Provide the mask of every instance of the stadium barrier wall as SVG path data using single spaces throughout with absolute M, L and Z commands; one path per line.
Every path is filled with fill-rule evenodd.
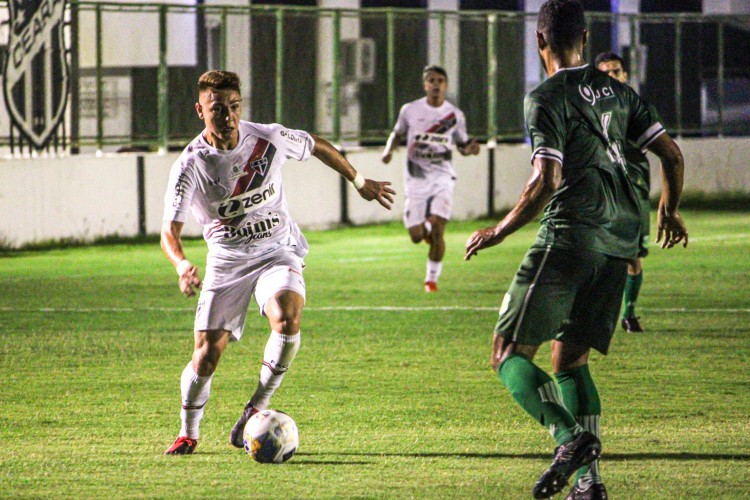
M 89 241 L 108 236 L 135 236 L 141 233 L 158 234 L 161 223 L 164 196 L 170 167 L 177 155 L 143 154 L 142 191 L 139 195 L 138 154 L 122 154 L 102 157 L 75 156 L 58 158 L 11 159 L 0 162 L 0 246 L 15 248 L 25 245 L 65 239 Z M 750 193 L 750 138 L 679 139 L 686 163 L 685 189 L 697 193 Z M 303 228 L 316 229 L 335 226 L 342 221 L 342 184 L 339 177 L 316 159 L 304 163 L 289 161 L 284 167 L 284 189 L 292 215 Z M 364 202 L 348 183 L 344 183 L 348 218 L 354 225 L 401 219 L 403 207 L 403 171 L 405 148 L 400 148 L 387 166 L 380 162 L 380 147 L 347 152 L 348 159 L 365 177 L 391 181 L 398 194 L 392 211 L 383 210 L 377 203 Z M 470 219 L 486 215 L 488 207 L 488 151 L 484 146 L 479 156 L 454 156 L 458 179 L 455 192 L 454 219 Z M 530 147 L 524 144 L 512 145 L 500 144 L 495 152 L 495 187 L 493 195 L 494 207 L 499 210 L 512 207 L 516 202 L 530 173 Z M 652 194 L 658 193 L 660 184 L 657 158 L 652 160 Z M 201 227 L 191 218 L 184 228 L 185 236 L 200 236 Z M 145 213 L 138 213 L 141 198 Z

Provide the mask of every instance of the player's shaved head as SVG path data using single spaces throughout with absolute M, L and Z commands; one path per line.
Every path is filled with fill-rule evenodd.
M 207 90 L 213 90 L 217 91 L 228 90 L 240 93 L 240 81 L 239 76 L 235 73 L 227 71 L 215 70 L 211 70 L 201 75 L 198 81 L 199 94 L 200 94 Z
M 586 28 L 583 7 L 579 0 L 547 0 L 539 9 L 537 24 L 537 31 L 543 34 L 545 40 L 550 46 L 553 53 L 560 54 L 565 50 L 573 48 L 582 41 Z

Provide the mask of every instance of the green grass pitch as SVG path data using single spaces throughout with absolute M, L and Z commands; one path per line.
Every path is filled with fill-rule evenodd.
M 488 221 L 452 223 L 448 227 L 448 249 L 438 294 L 422 293 L 427 246 L 413 246 L 400 224 L 306 233 L 311 245 L 305 273 L 309 296 L 302 324 L 303 346 L 271 406 L 292 414 L 301 430 L 298 455 L 284 465 L 260 465 L 228 444 L 228 433 L 255 384 L 269 325 L 251 310 L 243 340 L 229 347 L 217 370 L 202 426 L 202 438 L 194 456 L 166 457 L 162 454 L 179 430 L 179 376 L 191 353 L 194 299 L 180 297 L 175 275 L 155 242 L 14 253 L 0 261 L 0 498 L 244 498 L 530 498 L 534 482 L 550 463 L 554 442 L 512 400 L 489 367 L 490 340 L 498 305 L 538 226 L 534 223 L 466 264 L 462 249 L 469 234 Z M 638 307 L 646 333 L 629 335 L 618 329 L 609 356 L 592 355 L 591 367 L 602 397 L 603 477 L 612 498 L 750 498 L 750 212 L 688 212 L 684 214 L 692 241 L 687 249 L 662 250 L 654 246 L 644 264 L 645 278 Z M 202 267 L 206 248 L 202 241 L 188 241 L 187 255 Z M 541 367 L 550 370 L 548 346 L 536 358 Z

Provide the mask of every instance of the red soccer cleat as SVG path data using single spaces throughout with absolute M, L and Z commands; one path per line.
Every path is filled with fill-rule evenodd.
M 175 441 L 170 447 L 166 450 L 165 455 L 188 455 L 193 453 L 198 443 L 197 439 L 188 438 L 187 436 L 179 436 Z
M 424 283 L 424 291 L 428 293 L 430 293 L 437 292 L 438 288 L 437 287 L 437 282 L 428 281 Z

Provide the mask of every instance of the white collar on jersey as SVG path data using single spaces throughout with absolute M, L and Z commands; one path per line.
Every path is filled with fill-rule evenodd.
M 558 72 L 562 71 L 571 70 L 575 70 L 584 68 L 588 66 L 589 64 L 590 63 L 586 63 L 582 65 L 577 67 L 570 67 L 562 68 L 558 69 Z

